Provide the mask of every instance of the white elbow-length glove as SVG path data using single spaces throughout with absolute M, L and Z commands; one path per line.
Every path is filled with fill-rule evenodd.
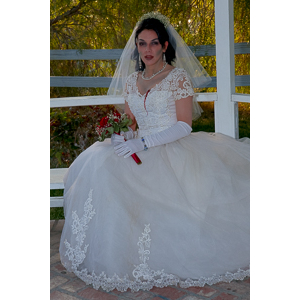
M 165 130 L 151 135 L 143 137 L 145 138 L 132 139 L 125 142 L 120 143 L 114 147 L 115 153 L 119 156 L 124 156 L 125 159 L 133 154 L 149 148 L 173 142 L 179 139 L 189 135 L 193 129 L 186 123 L 179 120 L 176 124 Z
M 121 135 L 116 134 L 112 134 L 111 139 L 111 144 L 114 146 L 119 145 L 121 143 L 125 142 L 125 140 L 129 140 L 134 138 L 136 132 L 134 131 L 129 127 L 129 131 L 125 132 L 121 131 L 120 134 Z

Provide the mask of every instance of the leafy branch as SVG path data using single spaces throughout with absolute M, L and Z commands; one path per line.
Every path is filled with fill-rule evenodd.
M 80 9 L 87 3 L 87 0 L 80 0 L 79 4 L 76 6 L 72 7 L 72 8 L 61 15 L 60 15 L 55 18 L 50 20 L 50 26 L 52 26 L 56 23 L 64 19 L 68 18 L 72 16 L 80 13 Z

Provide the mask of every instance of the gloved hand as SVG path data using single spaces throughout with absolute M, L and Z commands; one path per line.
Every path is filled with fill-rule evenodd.
M 120 135 L 123 135 L 125 139 L 125 140 L 129 140 L 134 138 L 135 137 L 135 133 L 137 132 L 133 131 L 130 127 L 127 128 L 130 129 L 126 132 L 121 131 Z
M 115 153 L 119 156 L 124 156 L 124 158 L 126 158 L 137 152 L 144 150 L 144 144 L 141 139 L 133 139 L 126 141 L 117 145 L 114 147 L 115 151 Z
M 114 147 L 115 146 L 123 142 L 125 142 L 125 140 L 129 140 L 134 138 L 135 136 L 135 132 L 129 127 L 127 132 L 120 131 L 120 135 L 116 134 L 112 134 L 111 139 L 111 143 Z
M 114 146 L 119 145 L 121 143 L 125 142 L 124 136 L 123 136 L 116 134 L 112 134 L 111 137 L 111 144 Z
M 125 159 L 126 158 L 133 154 L 143 150 L 147 150 L 148 148 L 168 143 L 172 142 L 189 135 L 193 129 L 186 123 L 179 120 L 176 124 L 165 130 L 151 135 L 144 137 L 145 144 L 141 138 L 135 139 L 130 140 L 119 144 L 114 147 L 115 153 L 119 156 L 123 156 L 123 154 Z

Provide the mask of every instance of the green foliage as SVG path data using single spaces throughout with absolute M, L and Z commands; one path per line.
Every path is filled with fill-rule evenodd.
M 239 103 L 239 138 L 246 137 L 250 138 L 250 103 Z
M 195 121 L 193 121 L 192 126 L 193 132 L 203 131 L 208 132 L 213 132 L 215 131 L 214 118 L 214 103 L 212 102 L 203 102 L 205 103 L 201 103 L 200 105 L 203 110 L 203 111 L 200 118 Z
M 60 220 L 65 219 L 64 214 L 64 209 L 61 207 L 52 207 L 54 208 L 50 208 L 50 220 Z
M 94 143 L 98 138 L 98 136 L 95 129 L 98 124 L 100 119 L 106 115 L 113 107 L 108 105 L 106 106 L 94 106 L 82 107 L 60 108 L 54 108 L 50 110 L 50 168 L 58 168 L 69 167 L 75 158 L 84 150 Z
M 214 132 L 215 130 L 214 117 L 214 103 L 212 102 L 204 102 L 200 104 L 200 105 L 203 110 L 203 112 L 198 120 L 194 121 L 193 122 L 192 126 L 193 130 L 193 132 L 203 131 L 208 132 Z M 250 104 L 248 103 L 240 103 L 238 104 L 239 112 L 239 138 L 245 137 L 249 137 L 250 139 Z
M 167 16 L 176 30 L 183 38 L 188 45 L 195 46 L 200 45 L 215 44 L 215 31 L 214 0 L 125 0 L 121 1 L 117 0 L 50 0 L 50 49 L 122 49 L 126 44 L 138 19 L 145 13 L 151 11 L 159 11 Z M 93 61 L 51 61 L 50 65 L 51 71 L 51 76 L 101 76 L 108 77 L 113 76 L 117 61 Z M 250 42 L 250 0 L 234 0 L 234 26 L 235 42 Z M 104 95 L 108 90 L 104 88 L 63 88 L 51 87 L 51 98 L 96 95 Z M 236 75 L 248 75 L 250 71 L 250 55 L 236 55 Z M 201 63 L 212 77 L 216 75 L 216 62 L 215 57 L 199 57 Z M 236 92 L 245 93 L 250 93 L 250 87 L 237 87 Z M 216 87 L 203 90 L 207 92 L 216 92 Z
M 195 36 L 198 40 L 204 38 L 207 43 L 214 43 L 214 0 L 208 0 L 125 0 L 121 1 L 117 0 L 87 0 L 83 1 L 67 0 L 50 0 L 51 49 L 106 49 L 123 48 L 128 40 L 135 25 L 139 18 L 144 14 L 151 11 L 158 11 L 166 15 L 188 44 L 205 44 L 203 43 L 195 43 Z
M 50 209 L 50 220 L 57 220 L 64 219 L 64 211 L 63 207 L 53 207 L 51 208 Z M 53 197 L 63 196 L 63 190 L 50 190 L 50 196 Z
M 234 0 L 234 31 L 235 43 L 240 43 L 245 42 L 250 43 L 250 0 Z M 240 54 L 235 56 L 235 75 L 250 75 L 250 54 Z M 236 93 L 243 93 L 250 94 L 250 86 L 245 87 L 236 87 Z M 249 112 L 250 114 L 250 107 Z

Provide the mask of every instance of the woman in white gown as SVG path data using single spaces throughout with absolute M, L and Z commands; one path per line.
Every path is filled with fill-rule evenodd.
M 102 142 L 97 142 L 78 156 L 69 169 L 64 179 L 65 186 L 64 201 L 65 223 L 61 238 L 60 251 L 61 260 L 66 269 L 73 272 L 86 283 L 108 291 L 116 289 L 120 291 L 144 289 L 148 290 L 155 286 L 159 287 L 178 284 L 183 287 L 202 286 L 223 281 L 240 280 L 249 275 L 249 145 L 222 134 L 211 134 L 203 132 L 191 133 L 194 86 L 205 83 L 210 79 L 197 60 L 191 54 L 164 15 L 149 13 L 140 20 L 124 50 L 109 93 L 116 94 L 124 88 L 125 112 L 133 119 L 132 130 L 124 134 L 127 140 L 122 136 L 115 136 Z M 140 69 L 128 76 L 125 82 L 121 80 L 126 72 L 130 74 L 129 61 Z M 143 163 L 138 166 L 130 156 L 136 152 Z M 174 62 L 187 66 L 187 70 L 172 66 Z M 198 71 L 193 73 L 189 67 L 189 63 Z M 182 61 L 182 49 L 188 52 Z M 139 130 L 135 132 L 137 123 Z

